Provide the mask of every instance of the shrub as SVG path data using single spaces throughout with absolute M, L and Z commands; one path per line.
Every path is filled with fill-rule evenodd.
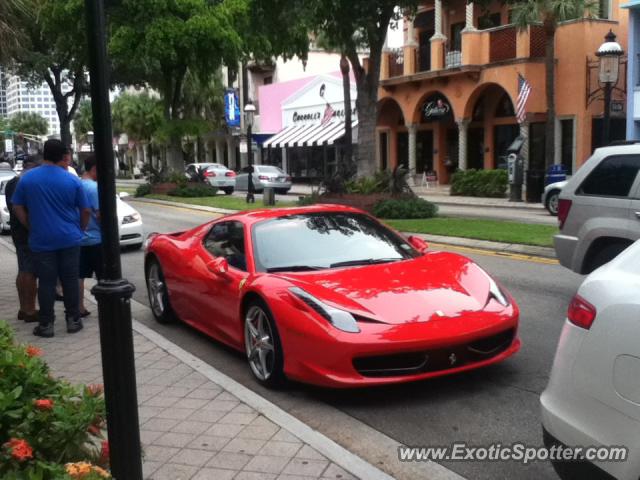
M 379 177 L 361 177 L 361 178 L 347 182 L 346 185 L 346 192 L 350 193 L 368 195 L 376 193 L 382 193 L 384 189 L 384 186 Z
M 494 197 L 498 198 L 506 196 L 508 177 L 506 170 L 501 169 L 495 170 L 477 170 L 471 169 L 454 173 L 451 179 L 451 195 L 486 197 Z
M 381 200 L 374 205 L 373 212 L 375 216 L 387 219 L 406 219 L 429 218 L 436 216 L 438 208 L 437 205 L 418 197 L 408 197 L 406 198 L 401 198 Z
M 309 195 L 299 197 L 297 204 L 299 206 L 307 206 L 319 203 L 321 203 L 321 198 L 320 194 L 318 190 L 312 190 L 312 193 Z
M 209 185 L 200 184 L 196 184 L 186 185 L 182 186 L 179 186 L 175 189 L 167 193 L 171 196 L 184 197 L 204 197 L 215 196 L 217 193 L 217 188 L 213 187 Z
M 144 184 L 142 184 L 137 187 L 135 192 L 134 195 L 136 197 L 143 197 L 151 193 L 152 186 L 148 183 Z
M 92 479 L 110 478 L 107 472 L 98 467 L 101 461 L 106 444 L 102 439 L 105 417 L 104 401 L 101 395 L 101 389 L 88 387 L 77 387 L 51 377 L 47 365 L 38 357 L 41 353 L 38 348 L 16 344 L 11 330 L 6 323 L 0 321 L 0 479 L 37 479 L 44 480 L 82 478 Z M 75 474 L 75 470 L 64 463 L 81 462 L 82 472 L 88 473 L 85 478 Z

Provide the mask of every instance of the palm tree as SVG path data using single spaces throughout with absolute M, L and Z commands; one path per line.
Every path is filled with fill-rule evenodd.
M 7 62 L 20 47 L 25 38 L 24 32 L 14 26 L 22 24 L 19 20 L 30 16 L 34 9 L 30 9 L 28 0 L 2 0 L 0 3 L 0 63 Z
M 87 133 L 93 130 L 93 124 L 91 103 L 90 100 L 82 100 L 74 117 L 73 124 L 77 143 L 87 143 Z
M 547 166 L 553 163 L 555 144 L 555 35 L 560 22 L 581 18 L 585 16 L 591 17 L 598 4 L 592 0 L 523 0 L 515 3 L 513 10 L 513 22 L 519 29 L 524 30 L 529 26 L 541 23 L 545 34 L 545 82 L 547 113 L 547 118 L 545 128 L 545 162 Z

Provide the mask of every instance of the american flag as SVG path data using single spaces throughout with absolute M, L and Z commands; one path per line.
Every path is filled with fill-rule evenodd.
M 531 92 L 531 86 L 522 75 L 518 72 L 518 93 L 516 105 L 516 115 L 518 123 L 521 123 L 525 121 L 526 117 L 525 109 L 528 98 Z
M 324 125 L 328 123 L 332 119 L 335 112 L 332 108 L 328 102 L 326 106 L 321 124 L 322 125 Z

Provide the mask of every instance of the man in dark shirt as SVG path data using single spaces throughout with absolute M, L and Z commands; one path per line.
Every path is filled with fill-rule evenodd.
M 65 159 L 67 149 L 59 140 L 51 139 L 45 142 L 43 154 L 44 159 L 43 164 L 22 176 L 12 197 L 13 210 L 18 219 L 29 231 L 29 246 L 35 257 L 36 273 L 39 282 L 38 299 L 40 307 L 39 324 L 33 331 L 34 335 L 44 337 L 54 337 L 54 306 L 56 291 L 56 282 L 59 277 L 63 288 L 67 333 L 75 333 L 83 328 L 79 312 L 79 262 L 80 244 L 90 217 L 90 208 L 80 180 L 67 172 L 67 163 Z
M 28 238 L 29 232 L 19 221 L 13 212 L 12 196 L 21 177 L 17 175 L 5 185 L 5 194 L 7 206 L 10 213 L 11 236 L 16 250 L 18 265 L 18 274 L 16 278 L 16 286 L 18 293 L 20 305 L 18 315 L 18 319 L 27 322 L 38 322 L 38 313 L 36 309 L 37 282 L 35 274 L 35 265 L 33 253 L 30 249 L 28 243 Z M 22 176 L 31 169 L 39 165 L 40 159 L 36 156 L 30 156 L 23 160 L 23 169 Z

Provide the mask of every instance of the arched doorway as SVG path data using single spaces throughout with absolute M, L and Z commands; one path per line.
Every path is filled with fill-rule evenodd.
M 418 178 L 425 173 L 436 172 L 439 183 L 447 183 L 450 174 L 458 167 L 458 133 L 452 104 L 446 96 L 438 91 L 432 91 L 422 96 L 416 107 L 413 120 L 415 127 L 415 165 L 409 168 L 415 168 L 415 173 Z
M 404 115 L 400 106 L 393 98 L 382 98 L 378 104 L 377 124 L 378 142 L 378 166 L 380 170 L 385 170 L 394 168 L 399 163 L 406 163 L 408 152 L 407 130 L 405 124 Z
M 475 169 L 506 168 L 507 149 L 520 133 L 520 129 L 515 116 L 514 104 L 508 92 L 499 85 L 491 83 L 479 87 L 471 96 L 468 102 L 467 113 L 470 117 L 467 140 L 467 169 Z

